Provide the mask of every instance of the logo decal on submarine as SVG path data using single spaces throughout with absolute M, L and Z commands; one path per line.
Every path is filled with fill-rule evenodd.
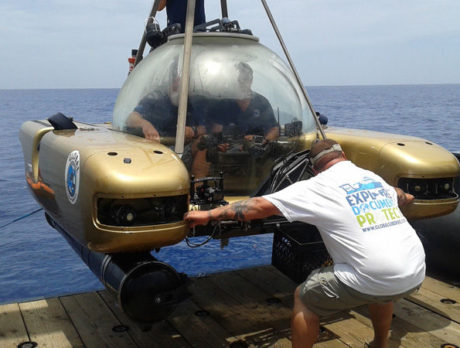
M 80 175 L 80 155 L 78 149 L 70 153 L 67 159 L 65 171 L 65 184 L 67 197 L 71 204 L 75 204 L 78 198 Z

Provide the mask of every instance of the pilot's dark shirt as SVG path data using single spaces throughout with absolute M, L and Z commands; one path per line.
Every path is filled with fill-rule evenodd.
M 237 126 L 244 135 L 259 135 L 263 136 L 274 127 L 278 125 L 272 108 L 268 100 L 260 94 L 253 92 L 250 102 L 246 110 L 242 111 L 236 100 L 223 100 L 214 102 L 207 112 L 207 123 L 214 123 L 223 125 L 224 127 L 233 124 Z
M 143 97 L 134 110 L 139 113 L 142 117 L 150 122 L 158 131 L 162 136 L 175 136 L 177 127 L 178 107 L 173 104 L 172 103 L 168 95 L 155 92 L 152 92 Z M 198 114 L 197 112 L 193 113 L 193 103 L 189 103 L 187 112 L 186 125 L 189 126 L 196 126 L 204 123 L 199 118 L 192 116 Z M 195 109 L 199 109 L 196 106 L 195 104 Z
M 167 19 L 168 25 L 171 25 L 177 23 L 181 24 L 181 31 L 184 32 L 185 30 L 186 13 L 187 7 L 187 0 L 167 0 L 166 8 L 167 14 Z M 205 15 L 204 0 L 196 0 L 195 7 L 194 26 L 205 23 Z

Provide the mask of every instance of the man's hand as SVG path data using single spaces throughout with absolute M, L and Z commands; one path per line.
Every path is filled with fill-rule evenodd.
M 222 152 L 226 152 L 230 146 L 230 144 L 228 143 L 224 143 L 222 144 L 218 144 L 217 147 L 218 151 Z
M 193 139 L 196 139 L 206 134 L 206 130 L 205 126 L 198 126 L 195 128 L 188 126 L 186 126 L 185 129 L 185 139 L 187 143 Z
M 192 228 L 198 225 L 207 225 L 210 221 L 210 216 L 209 211 L 190 211 L 184 215 L 184 220 L 188 225 L 191 229 Z
M 130 127 L 139 128 L 141 129 L 145 138 L 151 140 L 158 142 L 160 141 L 160 137 L 159 133 L 156 129 L 148 120 L 144 119 L 142 115 L 136 111 L 131 112 L 131 113 L 126 121 L 126 125 Z
M 158 142 L 160 141 L 160 135 L 159 133 L 153 125 L 149 122 L 145 120 L 142 125 L 142 131 L 146 139 Z
M 395 187 L 395 189 L 397 193 L 398 201 L 398 205 L 399 207 L 403 207 L 411 203 L 412 203 L 415 198 L 412 194 L 405 193 L 403 190 L 397 187 Z

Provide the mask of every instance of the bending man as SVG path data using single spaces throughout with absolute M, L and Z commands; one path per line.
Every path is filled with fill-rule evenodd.
M 264 218 L 273 215 L 284 215 L 288 221 L 300 221 L 316 225 L 335 266 L 314 270 L 295 291 L 293 313 L 291 322 L 293 347 L 311 347 L 317 339 L 319 330 L 319 318 L 344 310 L 367 304 L 374 329 L 374 346 L 383 348 L 388 346 L 388 335 L 392 320 L 393 302 L 411 293 L 419 288 L 425 276 L 425 254 L 421 243 L 415 232 L 397 207 L 409 204 L 415 197 L 388 185 L 383 179 L 371 172 L 360 168 L 347 160 L 339 144 L 329 139 L 315 143 L 311 149 L 312 162 L 316 176 L 308 180 L 298 182 L 278 192 L 266 196 L 253 198 L 209 211 L 194 211 L 186 214 L 185 219 L 191 227 L 221 220 L 236 220 L 245 221 Z

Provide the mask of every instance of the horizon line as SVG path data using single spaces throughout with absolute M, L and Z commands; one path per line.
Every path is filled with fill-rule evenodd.
M 375 87 L 408 86 L 430 86 L 453 85 L 460 85 L 460 82 L 456 83 L 420 83 L 416 84 L 412 83 L 390 84 L 361 84 L 339 85 L 304 85 L 305 88 L 330 87 Z M 90 89 L 99 90 L 120 89 L 123 87 L 69 87 L 51 88 L 45 87 L 47 88 L 0 88 L 0 91 L 13 91 L 36 90 L 92 90 Z

